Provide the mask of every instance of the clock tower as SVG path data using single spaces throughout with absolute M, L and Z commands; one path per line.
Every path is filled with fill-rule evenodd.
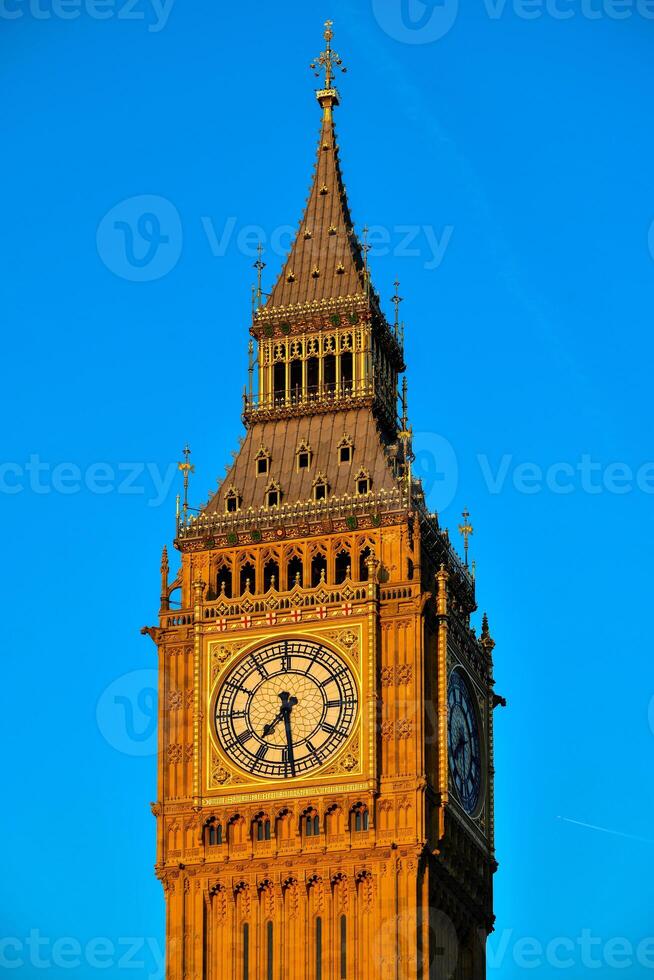
M 413 475 L 405 384 L 398 399 L 398 377 L 405 370 L 401 327 L 387 321 L 369 276 L 366 245 L 354 233 L 343 181 L 333 115 L 339 101 L 333 74 L 342 66 L 327 23 L 326 48 L 313 67 L 326 75 L 317 96 L 322 116 L 311 190 L 291 251 L 270 295 L 258 288 L 250 331 L 252 356 L 243 412 L 245 437 L 218 492 L 196 511 L 186 504 L 178 517 L 175 546 L 182 555 L 179 572 L 171 576 L 164 549 L 159 627 L 146 629 L 157 643 L 159 660 L 159 732 L 156 871 L 165 891 L 167 977 L 171 980 L 392 980 L 439 977 L 477 980 L 485 976 L 485 941 L 492 927 L 493 825 L 493 644 L 485 616 L 479 637 L 469 621 L 476 608 L 474 581 L 466 561 L 460 561 Z M 188 487 L 189 457 L 181 466 Z

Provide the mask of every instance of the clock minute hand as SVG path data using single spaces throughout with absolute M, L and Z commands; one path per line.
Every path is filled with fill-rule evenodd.
M 292 739 L 291 720 L 290 718 L 292 709 L 298 702 L 296 697 L 291 697 L 288 692 L 281 692 L 279 695 L 282 701 L 282 705 L 280 713 L 283 715 L 288 749 L 288 759 L 291 771 L 291 776 L 295 777 L 295 766 L 293 744 Z

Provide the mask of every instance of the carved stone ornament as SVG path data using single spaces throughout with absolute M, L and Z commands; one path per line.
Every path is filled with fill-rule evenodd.
M 219 763 L 212 770 L 212 779 L 216 784 L 223 785 L 227 784 L 231 780 L 231 775 L 227 769 L 223 765 Z
M 408 719 L 399 719 L 396 724 L 397 737 L 400 739 L 407 739 L 411 736 L 413 729 L 413 722 Z
M 183 700 L 181 691 L 177 690 L 169 691 L 168 698 L 168 706 L 170 710 L 179 710 L 182 706 Z
M 244 645 L 244 641 L 235 641 L 233 642 L 214 642 L 210 644 L 211 678 L 214 679 L 228 661 L 237 655 Z

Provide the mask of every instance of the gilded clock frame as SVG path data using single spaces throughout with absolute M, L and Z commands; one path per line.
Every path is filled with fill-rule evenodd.
M 290 628 L 283 625 L 253 634 L 237 633 L 224 637 L 205 636 L 203 644 L 205 707 L 207 723 L 203 725 L 203 749 L 202 794 L 208 801 L 229 797 L 230 802 L 250 801 L 255 790 L 259 799 L 282 799 L 290 795 L 301 797 L 356 788 L 364 792 L 374 788 L 376 775 L 375 702 L 374 694 L 375 650 L 364 620 L 351 618 L 336 625 L 333 621 Z M 253 652 L 283 638 L 319 643 L 341 658 L 351 671 L 356 685 L 359 702 L 353 729 L 343 745 L 321 766 L 310 773 L 292 778 L 271 778 L 249 774 L 230 758 L 221 746 L 214 724 L 215 707 L 223 682 L 234 667 Z

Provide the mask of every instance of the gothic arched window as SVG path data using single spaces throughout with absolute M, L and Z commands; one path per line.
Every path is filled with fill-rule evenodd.
M 342 549 L 336 554 L 335 561 L 335 584 L 342 584 L 351 574 L 351 559 L 349 551 Z
M 216 582 L 217 592 L 218 596 L 222 596 L 228 598 L 232 597 L 232 570 L 226 566 L 222 566 L 218 572 Z
M 262 814 L 255 818 L 254 825 L 254 836 L 257 841 L 267 841 L 271 840 L 271 820 L 266 816 Z
M 303 563 L 301 557 L 295 556 L 288 562 L 287 577 L 287 586 L 290 591 L 295 585 L 302 586 L 303 584 Z
M 319 836 L 320 832 L 320 821 L 318 813 L 314 810 L 310 810 L 305 814 L 303 819 L 304 827 L 303 826 L 305 837 Z
M 369 812 L 367 806 L 362 803 L 358 803 L 353 807 L 352 814 L 352 820 L 351 827 L 356 832 L 368 831 L 369 827 Z
M 243 594 L 247 591 L 251 592 L 255 592 L 255 576 L 256 574 L 254 565 L 247 560 L 241 567 L 240 572 L 240 593 Z
M 370 547 L 366 547 L 361 550 L 359 557 L 359 581 L 368 581 L 368 570 L 367 561 L 371 556 L 372 553 Z
M 263 591 L 267 592 L 271 589 L 278 589 L 280 580 L 279 577 L 279 567 L 278 563 L 274 558 L 270 558 L 265 564 L 263 569 L 264 581 Z
M 326 581 L 327 569 L 327 560 L 325 554 L 319 553 L 312 558 L 311 565 L 311 586 L 314 588 Z

